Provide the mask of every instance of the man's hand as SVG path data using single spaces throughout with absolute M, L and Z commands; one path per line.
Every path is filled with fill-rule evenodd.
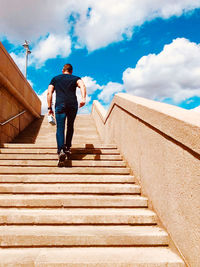
M 53 115 L 54 117 L 54 113 L 52 109 L 49 109 L 48 111 L 48 115 Z
M 80 103 L 79 108 L 83 107 L 85 105 L 86 101 L 85 99 L 82 99 Z
M 80 102 L 79 108 L 83 107 L 86 103 L 86 87 L 83 81 L 84 80 L 79 79 L 77 82 L 77 86 L 80 88 L 81 92 L 82 100 Z
M 47 95 L 47 104 L 49 108 L 52 106 L 52 97 L 54 90 L 54 86 L 50 84 L 48 88 Z M 52 115 L 50 114 L 54 115 L 54 113 L 52 109 L 48 109 L 48 115 Z

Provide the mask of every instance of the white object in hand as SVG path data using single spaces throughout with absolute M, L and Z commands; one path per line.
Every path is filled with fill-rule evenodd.
M 57 124 L 55 122 L 55 121 L 54 117 L 52 115 L 48 115 L 48 122 L 53 125 Z

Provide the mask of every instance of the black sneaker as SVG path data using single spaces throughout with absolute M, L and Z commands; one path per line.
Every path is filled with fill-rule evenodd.
M 67 148 L 65 152 L 67 154 L 72 154 L 71 149 L 72 148 Z
M 66 148 L 65 152 L 67 156 L 68 159 L 71 159 L 71 153 L 72 155 L 71 148 Z
M 66 158 L 66 154 L 63 150 L 63 148 L 58 155 L 58 167 L 63 167 L 64 165 L 65 160 Z

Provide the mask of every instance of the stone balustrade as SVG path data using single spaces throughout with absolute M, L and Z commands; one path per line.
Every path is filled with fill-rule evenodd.
M 6 121 L 24 111 L 26 112 L 12 120 L 8 123 L 4 125 L 0 125 L 0 144 L 12 141 L 13 138 L 17 135 L 36 118 L 40 117 L 41 109 L 41 103 L 37 95 L 31 87 L 13 60 L 4 47 L 0 41 L 0 105 L 1 109 L 0 116 L 0 122 L 1 124 Z
M 92 115 L 96 123 L 96 126 L 101 137 L 105 143 L 116 143 L 123 156 L 133 171 L 138 183 L 142 185 L 143 195 L 149 196 L 150 206 L 154 209 L 159 217 L 161 223 L 167 230 L 171 238 L 171 246 L 175 246 L 183 257 L 188 265 L 193 267 L 200 266 L 200 259 L 199 255 L 200 247 L 200 147 L 200 115 L 195 112 L 186 110 L 170 105 L 132 96 L 127 94 L 119 93 L 113 99 L 113 100 L 107 113 L 98 101 L 94 101 L 92 111 Z

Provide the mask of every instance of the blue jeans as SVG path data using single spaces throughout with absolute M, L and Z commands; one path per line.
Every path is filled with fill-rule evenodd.
M 77 114 L 78 108 L 79 107 L 75 106 L 69 107 L 62 104 L 63 105 L 60 105 L 56 106 L 55 110 L 55 114 L 57 125 L 56 137 L 57 141 L 57 151 L 59 154 L 62 148 L 65 152 L 65 150 L 70 148 L 74 131 L 74 122 Z M 66 139 L 65 136 L 65 127 L 66 117 L 67 119 L 67 126 Z

